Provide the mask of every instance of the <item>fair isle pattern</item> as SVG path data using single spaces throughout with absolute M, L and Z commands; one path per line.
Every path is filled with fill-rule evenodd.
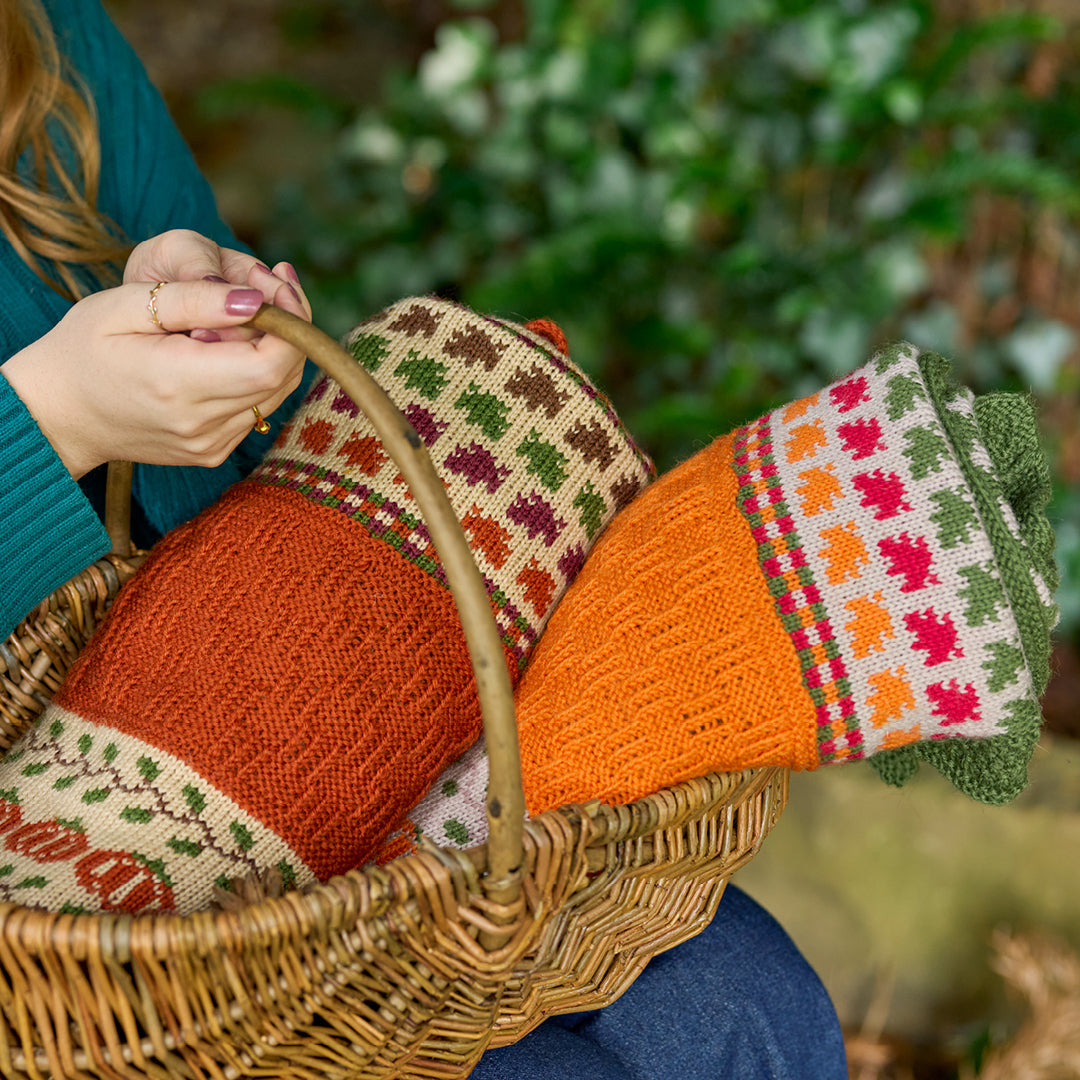
M 812 623 L 823 647 L 828 634 L 838 647 L 833 664 L 840 710 L 846 697 L 852 702 L 844 724 L 849 758 L 929 739 L 988 737 L 1005 732 L 1018 699 L 1035 698 L 1017 626 L 1005 592 L 995 553 L 967 479 L 937 412 L 912 348 L 895 347 L 826 389 L 771 413 L 751 429 L 769 432 L 772 467 L 769 496 L 790 514 L 790 532 L 816 586 L 810 586 L 819 606 Z M 795 611 L 791 597 L 765 557 L 762 563 L 797 649 L 806 644 L 805 629 L 789 629 L 808 614 Z M 822 761 L 844 751 L 824 740 Z M 990 466 L 985 448 L 974 448 L 970 457 Z
M 0 792 L 0 899 L 32 907 L 71 913 L 169 911 L 184 914 L 207 908 L 215 885 L 226 886 L 230 879 L 255 875 L 275 866 L 288 884 L 303 886 L 316 878 L 294 851 L 281 839 L 180 760 L 140 740 L 94 724 L 55 705 L 4 759 L 6 782 L 16 782 Z
M 628 504 L 654 473 L 652 464 L 634 443 L 605 398 L 571 362 L 542 337 L 519 325 L 479 316 L 458 304 L 432 298 L 402 300 L 349 333 L 344 346 L 374 375 L 426 444 L 480 565 L 505 644 L 521 667 L 561 594 L 579 570 L 594 539 L 617 510 Z M 336 383 L 323 376 L 251 480 L 298 491 L 317 503 L 345 514 L 442 582 L 437 554 L 400 473 L 382 447 L 366 417 Z
M 815 706 L 817 723 L 817 751 L 822 763 L 862 758 L 863 749 L 846 671 L 838 643 L 782 487 L 774 457 L 771 427 L 768 415 L 736 432 L 734 468 L 739 479 L 738 504 L 750 527 L 757 548 L 759 561 L 783 624 L 796 649 L 804 683 Z
M 482 738 L 444 771 L 425 797 L 410 814 L 410 821 L 416 831 L 440 845 L 466 849 L 484 842 L 487 836 L 486 798 L 489 778 L 489 769 L 485 742 Z

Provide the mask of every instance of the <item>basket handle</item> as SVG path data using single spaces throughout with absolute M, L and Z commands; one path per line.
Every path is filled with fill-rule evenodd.
M 489 826 L 485 891 L 494 903 L 512 905 L 519 898 L 525 806 L 511 683 L 487 591 L 456 513 L 421 438 L 370 374 L 329 336 L 311 324 L 276 307 L 264 304 L 250 321 L 250 325 L 295 345 L 341 386 L 366 415 L 411 490 L 433 540 L 459 613 L 477 684 L 489 761 L 490 777 L 486 809 Z M 130 551 L 131 462 L 112 462 L 109 467 L 106 520 L 115 552 L 125 558 Z

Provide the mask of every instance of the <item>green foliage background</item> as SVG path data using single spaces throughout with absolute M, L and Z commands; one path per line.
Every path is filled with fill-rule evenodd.
M 856 366 L 884 341 L 903 337 L 950 355 L 973 388 L 1029 389 L 1042 398 L 1056 487 L 1053 508 L 1064 580 L 1061 598 L 1067 631 L 1080 629 L 1080 476 L 1077 420 L 1080 377 L 1070 286 L 1080 283 L 1080 55 L 1074 26 L 1031 10 L 916 0 L 525 0 L 516 22 L 505 4 L 458 0 L 417 63 L 392 68 L 374 105 L 288 79 L 220 82 L 201 92 L 202 115 L 220 120 L 256 109 L 293 111 L 326 137 L 317 169 L 272 186 L 258 249 L 298 265 L 324 328 L 335 333 L 399 296 L 431 290 L 504 315 L 554 317 L 568 334 L 572 356 L 600 381 L 662 468 L 771 405 L 802 395 Z

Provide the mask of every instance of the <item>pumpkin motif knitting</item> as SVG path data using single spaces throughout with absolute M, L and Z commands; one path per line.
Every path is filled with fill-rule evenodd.
M 480 712 L 463 633 L 435 551 L 406 485 L 363 414 L 335 382 L 323 376 L 256 471 L 200 516 L 164 537 L 120 596 L 44 716 L 0 763 L 0 897 L 56 911 L 193 911 L 207 906 L 215 885 L 278 868 L 286 885 L 324 879 L 366 861 L 442 771 L 480 736 Z M 651 466 L 630 439 L 607 402 L 560 350 L 557 328 L 484 318 L 456 304 L 424 298 L 402 301 L 359 326 L 344 343 L 381 383 L 426 444 L 483 572 L 513 680 L 603 524 L 647 481 Z
M 1028 400 L 1004 393 L 979 399 L 950 381 L 945 360 L 909 347 L 893 347 L 850 376 L 816 394 L 771 412 L 712 444 L 654 484 L 611 524 L 555 614 L 516 694 L 526 795 L 530 813 L 592 797 L 622 803 L 705 772 L 775 764 L 800 769 L 872 757 L 887 780 L 902 783 L 922 759 L 931 762 L 967 794 L 992 804 L 1012 798 L 1022 787 L 1041 721 L 1037 701 L 1048 679 L 1049 631 L 1055 619 L 1052 535 L 1043 513 L 1050 487 Z

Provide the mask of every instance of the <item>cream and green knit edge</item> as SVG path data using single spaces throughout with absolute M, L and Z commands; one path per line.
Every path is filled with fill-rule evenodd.
M 1059 578 L 1053 558 L 1053 531 L 1045 512 L 1051 493 L 1049 470 L 1040 444 L 1034 403 L 1026 395 L 999 393 L 977 398 L 953 378 L 948 360 L 933 352 L 920 352 L 919 367 L 943 427 L 976 501 L 977 511 L 994 547 L 996 565 L 1020 633 L 1021 646 L 1036 694 L 1042 695 L 1048 681 L 1051 646 L 1050 633 L 1059 616 L 1053 597 Z M 986 804 L 1001 805 L 1015 798 L 1027 784 L 1027 766 L 1039 737 L 1042 720 L 1037 701 L 1017 698 L 1005 734 L 979 740 L 925 742 L 875 755 L 870 761 L 885 781 L 900 787 L 916 773 L 920 759 L 932 765 L 965 794 Z M 874 360 L 880 370 L 887 368 L 909 346 L 899 345 L 882 351 Z
M 289 885 L 304 886 L 316 877 L 287 843 L 179 759 L 136 738 L 96 725 L 54 704 L 20 742 L 19 748 L 4 757 L 0 802 L 0 900 L 69 913 L 154 910 L 186 914 L 209 906 L 215 885 L 228 888 L 229 879 L 255 876 L 275 866 Z

